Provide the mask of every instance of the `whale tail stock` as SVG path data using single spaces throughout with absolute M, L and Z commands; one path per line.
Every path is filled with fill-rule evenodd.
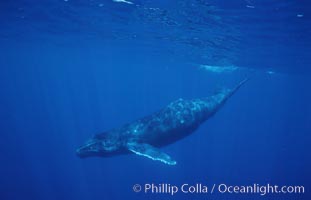
M 221 94 L 222 98 L 220 98 L 219 105 L 220 108 L 227 100 L 228 99 L 239 90 L 240 87 L 246 83 L 249 79 L 250 78 L 246 78 L 244 79 L 237 84 L 233 89 L 228 89 L 224 91 L 223 95 L 222 96 Z
M 231 96 L 237 92 L 240 87 L 246 83 L 249 79 L 250 78 L 246 78 L 244 79 L 232 89 L 224 89 L 216 94 L 210 97 L 205 98 L 205 100 L 211 103 L 211 107 L 213 107 L 209 110 L 210 114 L 209 116 L 210 116 L 216 113 L 225 103 Z
M 249 78 L 247 78 L 243 79 L 240 83 L 239 81 L 239 84 L 234 87 L 229 93 L 226 98 L 228 98 L 232 96 L 237 90 L 249 80 Z

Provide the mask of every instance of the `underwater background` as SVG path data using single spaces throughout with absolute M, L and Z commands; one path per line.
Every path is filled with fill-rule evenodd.
M 2 0 L 0 4 L 0 194 L 0 200 L 13 199 L 51 200 L 58 199 L 95 200 L 146 199 L 310 199 L 311 173 L 311 88 L 311 2 L 306 0 L 239 0 L 233 1 L 217 0 L 180 0 L 176 1 L 160 0 L 156 1 L 148 0 L 24 0 L 6 1 Z M 107 158 L 95 158 L 79 159 L 74 150 L 95 134 L 103 132 L 157 111 L 178 98 L 190 99 L 208 96 L 224 88 L 231 88 L 246 77 L 251 78 L 226 104 L 216 115 L 207 121 L 192 135 L 162 149 L 179 163 L 171 166 L 135 155 L 124 155 Z M 132 185 L 147 183 L 179 185 L 186 183 L 192 184 L 201 183 L 209 187 L 213 184 L 246 185 L 260 184 L 293 185 L 305 186 L 305 194 L 187 194 L 179 193 L 172 196 L 168 194 L 135 193 Z

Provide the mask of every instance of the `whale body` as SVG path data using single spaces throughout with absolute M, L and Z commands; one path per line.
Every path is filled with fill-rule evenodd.
M 205 121 L 212 116 L 223 106 L 227 99 L 233 95 L 248 79 L 245 79 L 232 89 L 226 89 L 214 95 L 208 97 L 189 100 L 178 99 L 159 111 L 130 123 L 124 125 L 120 127 L 96 135 L 75 151 L 80 158 L 95 156 L 107 157 L 121 154 L 132 153 L 149 158 L 153 160 L 160 161 L 169 165 L 175 165 L 177 162 L 168 155 L 160 150 L 161 147 L 171 144 L 187 136 L 192 133 Z

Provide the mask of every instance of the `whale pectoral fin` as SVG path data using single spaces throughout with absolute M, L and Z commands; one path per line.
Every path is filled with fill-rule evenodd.
M 166 164 L 171 165 L 176 165 L 176 161 L 175 161 L 167 154 L 163 152 L 159 149 L 152 146 L 148 144 L 142 143 L 129 143 L 128 145 L 127 143 L 128 150 L 138 155 L 143 156 L 144 156 L 153 160 L 160 161 Z

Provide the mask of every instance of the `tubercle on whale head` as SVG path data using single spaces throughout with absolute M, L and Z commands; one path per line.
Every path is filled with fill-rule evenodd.
M 106 139 L 106 137 L 99 139 L 96 137 L 94 137 L 86 142 L 85 144 L 79 147 L 76 151 L 77 156 L 78 156 L 81 158 L 91 157 L 95 156 L 106 157 L 110 156 L 116 153 L 116 152 L 119 149 L 117 144 L 109 138 L 107 137 Z

